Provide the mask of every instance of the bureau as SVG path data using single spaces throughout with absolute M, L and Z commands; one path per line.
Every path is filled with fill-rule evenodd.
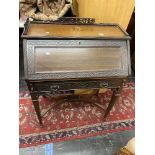
M 25 79 L 27 83 L 39 122 L 42 124 L 42 116 L 40 111 L 38 97 L 41 95 L 45 96 L 51 94 L 56 94 L 60 91 L 66 90 L 87 89 L 99 89 L 105 87 L 113 90 L 113 94 L 110 102 L 105 112 L 104 117 L 106 118 L 116 101 L 120 93 L 121 89 L 131 72 L 130 65 L 130 50 L 129 45 L 130 37 L 118 24 L 97 24 L 91 19 L 76 19 L 76 21 L 68 22 L 34 21 L 27 20 L 22 36 L 23 40 L 24 64 Z

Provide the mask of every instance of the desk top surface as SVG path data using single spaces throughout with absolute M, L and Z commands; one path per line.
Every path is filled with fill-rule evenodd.
M 30 23 L 27 27 L 27 32 L 23 35 L 29 38 L 30 37 L 43 38 L 41 37 L 50 38 L 54 37 L 63 38 L 106 38 L 110 37 L 119 38 L 123 38 L 127 36 L 128 36 L 119 26 L 115 25 L 109 25 L 103 24 L 105 25 L 97 24 L 89 25 L 85 25 L 63 24 L 58 24 L 40 23 Z

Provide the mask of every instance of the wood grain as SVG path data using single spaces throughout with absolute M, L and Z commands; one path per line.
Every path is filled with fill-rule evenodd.
M 106 71 L 111 70 L 122 69 L 122 61 L 121 48 L 119 47 L 114 47 L 90 48 L 41 48 L 37 47 L 35 51 L 36 71 L 37 72 L 57 72 L 64 71 L 62 72 L 71 71 L 73 72 L 78 71 Z
M 117 23 L 119 24 L 126 30 L 132 14 L 134 9 L 135 1 L 136 0 L 73 0 L 73 12 L 79 17 L 95 18 L 96 22 L 99 23 Z
M 28 31 L 28 36 L 54 36 L 63 37 L 67 37 L 71 36 L 72 37 L 122 37 L 126 35 L 117 27 L 115 26 L 104 26 L 80 25 L 68 25 L 50 24 L 30 24 Z

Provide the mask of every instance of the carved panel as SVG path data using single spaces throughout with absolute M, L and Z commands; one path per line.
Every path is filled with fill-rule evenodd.
M 127 46 L 126 41 L 121 40 L 119 41 L 115 40 L 109 41 L 111 40 L 27 40 L 27 50 L 24 52 L 27 52 L 27 60 L 28 76 L 27 74 L 28 79 L 55 79 L 74 78 L 85 78 L 90 77 L 95 78 L 100 77 L 119 76 L 128 76 L 128 67 L 127 50 Z M 36 46 L 37 47 L 51 47 L 49 48 L 58 47 L 76 47 L 80 48 L 85 47 L 119 47 L 121 48 L 122 56 L 122 62 L 123 68 L 122 70 L 102 71 L 96 71 L 74 72 L 63 72 L 57 73 L 59 72 L 43 73 L 35 73 L 35 58 L 34 54 Z
M 63 24 L 67 23 L 68 24 L 91 24 L 95 23 L 95 19 L 93 18 L 76 18 L 72 17 L 74 18 L 70 17 L 62 17 L 57 20 L 53 21 L 41 21 L 41 23 L 50 23 L 50 24 L 54 23 L 58 23 L 61 24 L 59 23 Z M 39 21 L 34 21 L 36 20 L 32 21 L 32 23 L 36 23 L 34 22 L 39 23 Z

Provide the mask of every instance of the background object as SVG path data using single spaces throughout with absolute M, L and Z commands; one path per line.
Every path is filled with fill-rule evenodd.
M 133 138 L 127 143 L 126 147 L 131 153 L 135 154 L 135 138 Z
M 130 50 L 131 62 L 131 66 L 134 72 L 135 72 L 135 10 L 132 15 L 128 26 L 127 31 L 131 37 L 130 46 Z
M 126 30 L 130 20 L 132 14 L 134 9 L 135 1 L 136 0 L 92 0 L 94 1 L 86 0 L 73 0 L 73 8 L 72 6 L 73 14 L 74 14 L 79 17 L 95 18 L 95 21 L 98 23 L 117 23 L 123 27 Z
M 130 139 L 125 147 L 123 147 L 116 153 L 113 155 L 135 155 L 135 138 L 131 138 L 133 139 Z
M 61 17 L 71 8 L 72 0 L 40 0 L 20 0 L 19 4 L 20 8 L 20 15 L 22 20 L 24 16 L 30 17 L 37 20 L 56 20 Z

